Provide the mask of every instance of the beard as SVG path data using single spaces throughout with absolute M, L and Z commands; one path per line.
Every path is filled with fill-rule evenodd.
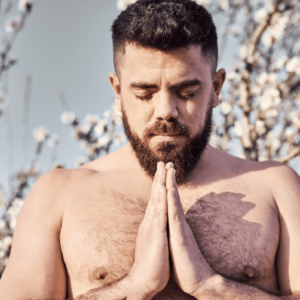
M 212 113 L 213 107 L 213 95 L 211 94 L 209 103 L 209 107 L 206 113 L 205 123 L 202 131 L 192 138 L 189 129 L 185 126 L 181 125 L 177 120 L 172 118 L 168 122 L 162 121 L 156 122 L 152 127 L 145 130 L 143 134 L 143 140 L 139 138 L 137 134 L 132 131 L 129 124 L 126 112 L 123 106 L 123 104 L 121 109 L 123 114 L 123 124 L 125 133 L 138 160 L 142 168 L 148 177 L 154 178 L 157 168 L 157 163 L 161 161 L 165 164 L 171 161 L 174 165 L 176 180 L 178 184 L 183 183 L 185 179 L 189 176 L 196 166 L 208 144 L 213 127 Z M 187 136 L 188 141 L 180 151 L 175 142 L 162 142 L 152 150 L 148 142 L 151 137 L 160 133 L 167 134 L 179 134 Z

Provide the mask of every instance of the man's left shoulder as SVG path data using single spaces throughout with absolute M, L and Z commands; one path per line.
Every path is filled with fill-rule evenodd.
M 253 168 L 258 171 L 257 177 L 269 188 L 272 193 L 274 198 L 277 203 L 283 201 L 290 204 L 293 202 L 300 202 L 300 178 L 296 171 L 291 168 L 285 164 L 279 162 L 273 161 L 266 161 L 264 162 L 257 162 Z

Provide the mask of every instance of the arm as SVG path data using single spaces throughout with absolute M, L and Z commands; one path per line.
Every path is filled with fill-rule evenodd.
M 65 170 L 55 170 L 49 172 L 41 177 L 34 186 L 26 199 L 18 220 L 18 222 L 14 233 L 11 254 L 6 268 L 0 283 L 0 300 L 9 300 L 27 298 L 41 298 L 62 299 L 66 299 L 66 274 L 60 248 L 59 238 L 63 211 L 63 206 L 61 200 L 61 190 L 66 181 Z
M 264 300 L 281 299 L 280 293 L 273 293 L 267 292 L 255 287 L 228 279 L 214 272 L 208 264 L 199 249 L 196 241 L 190 228 L 186 222 L 179 196 L 176 183 L 174 170 L 170 169 L 168 173 L 167 185 L 168 189 L 168 213 L 170 233 L 169 240 L 173 266 L 173 277 L 182 290 L 198 299 L 204 300 L 207 299 L 260 299 Z M 284 297 L 284 299 L 300 299 L 298 291 L 300 291 L 300 243 L 298 231 L 300 227 L 300 179 L 291 169 L 283 165 L 271 163 L 271 167 L 267 171 L 267 176 L 270 188 L 272 191 L 278 207 L 280 225 L 281 229 L 280 242 L 277 255 L 277 272 L 281 295 L 287 294 L 295 296 Z
M 139 286 L 135 284 L 134 280 L 130 276 L 126 276 L 126 277 L 119 281 L 107 287 L 103 288 L 98 288 L 91 290 L 85 294 L 77 297 L 72 300 L 104 300 L 108 299 L 113 300 L 132 300 L 130 299 L 139 300 L 150 300 L 155 295 L 144 293 Z

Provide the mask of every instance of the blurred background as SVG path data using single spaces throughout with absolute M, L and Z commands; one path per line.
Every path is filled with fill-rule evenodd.
M 75 168 L 84 163 L 118 149 L 126 142 L 123 132 L 121 115 L 114 106 L 114 95 L 108 79 L 108 73 L 114 71 L 110 26 L 119 13 L 136 0 L 103 1 L 95 0 L 69 0 L 51 1 L 47 0 L 25 1 L 0 0 L 1 9 L 0 20 L 1 48 L 0 85 L 0 278 L 9 257 L 12 237 L 19 213 L 28 192 L 39 176 L 54 168 Z M 220 54 L 218 68 L 226 68 L 227 77 L 221 98 L 221 104 L 214 110 L 215 131 L 210 142 L 213 146 L 243 158 L 260 161 L 273 159 L 288 164 L 298 172 L 300 147 L 299 95 L 300 79 L 300 4 L 295 0 L 271 0 L 267 1 L 251 0 L 195 0 L 198 4 L 203 5 L 211 12 L 218 31 Z

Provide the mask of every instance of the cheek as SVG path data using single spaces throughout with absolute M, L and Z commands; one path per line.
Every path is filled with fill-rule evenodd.
M 184 120 L 184 124 L 189 127 L 190 130 L 192 135 L 194 136 L 200 131 L 201 131 L 204 126 L 206 115 L 206 107 L 203 107 L 203 103 L 202 105 L 194 101 L 187 101 L 185 105 L 184 111 L 185 111 L 183 118 Z
M 149 102 L 145 102 L 139 101 L 139 100 L 135 98 L 135 96 L 130 93 L 122 93 L 121 97 L 122 99 L 123 106 L 126 112 L 129 124 L 132 130 L 140 137 L 142 137 L 143 132 L 150 121 L 153 113 L 153 109 Z

